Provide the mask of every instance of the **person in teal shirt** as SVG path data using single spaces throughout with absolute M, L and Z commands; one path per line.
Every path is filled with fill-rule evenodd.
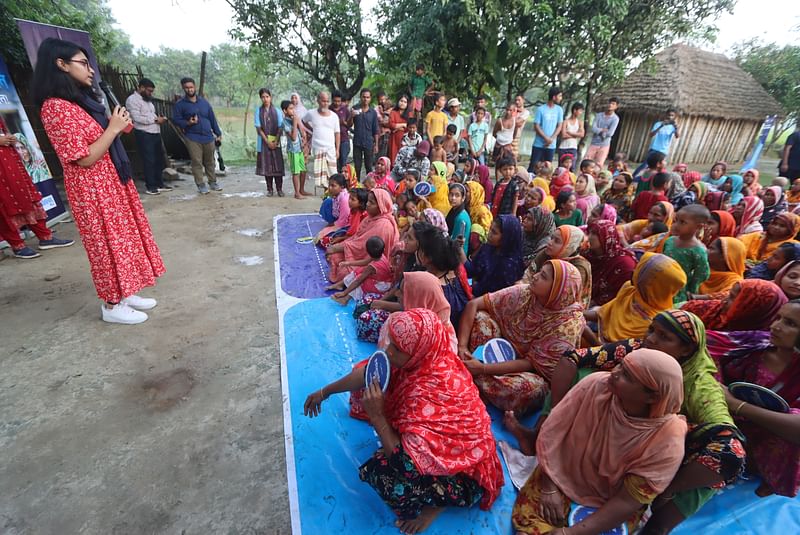
M 446 217 L 446 221 L 450 237 L 455 240 L 462 240 L 462 246 L 465 254 L 468 254 L 469 240 L 471 229 L 471 220 L 467 209 L 467 191 L 464 185 L 457 183 L 453 183 L 449 185 L 448 197 L 451 208 Z
M 535 172 L 535 167 L 538 162 L 543 161 L 552 162 L 554 156 L 558 135 L 561 129 L 564 118 L 563 109 L 560 105 L 563 99 L 563 93 L 561 89 L 555 86 L 550 88 L 548 95 L 548 102 L 540 106 L 536 110 L 533 126 L 536 134 L 532 149 L 528 172 Z

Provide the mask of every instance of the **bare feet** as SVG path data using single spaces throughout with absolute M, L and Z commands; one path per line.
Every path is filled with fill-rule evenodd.
M 427 529 L 435 519 L 445 508 L 426 506 L 422 510 L 419 516 L 413 519 L 407 520 L 397 520 L 395 524 L 403 534 L 413 534 L 420 533 Z
M 756 495 L 763 498 L 774 494 L 774 491 L 767 482 L 763 481 L 760 485 L 755 491 Z
M 347 295 L 339 296 L 339 294 L 335 294 L 331 296 L 332 299 L 341 305 L 347 305 L 350 299 L 349 295 Z
M 302 196 L 313 196 L 313 193 L 309 193 L 303 190 L 302 190 L 298 193 Z
M 518 440 L 520 451 L 527 456 L 531 456 L 535 455 L 535 441 L 536 437 L 534 431 L 523 426 L 516 417 L 513 411 L 505 411 L 503 419 L 503 424 L 512 434 Z
M 344 283 L 340 282 L 338 283 L 334 283 L 324 288 L 328 291 L 341 291 L 345 289 Z
M 295 199 L 300 200 L 305 199 L 305 196 L 301 193 L 295 193 L 294 196 Z

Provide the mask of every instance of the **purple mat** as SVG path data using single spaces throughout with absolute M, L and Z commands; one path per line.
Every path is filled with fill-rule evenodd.
M 297 239 L 316 235 L 325 225 L 325 221 L 317 215 L 304 214 L 283 217 L 277 220 L 276 234 L 278 242 L 281 289 L 288 295 L 299 298 L 315 298 L 324 297 L 331 294 L 324 289 L 329 283 L 326 278 L 328 273 L 328 265 L 324 255 L 324 251 L 312 243 L 297 243 Z

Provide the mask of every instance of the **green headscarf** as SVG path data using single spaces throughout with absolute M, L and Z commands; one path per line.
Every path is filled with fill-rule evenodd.
M 696 347 L 696 352 L 682 363 L 684 390 L 684 400 L 682 412 L 692 424 L 700 424 L 703 428 L 722 424 L 736 427 L 730 414 L 721 385 L 714 377 L 717 369 L 707 350 L 705 326 L 697 316 L 689 312 L 675 309 L 661 312 L 652 320 L 676 335 L 682 340 Z

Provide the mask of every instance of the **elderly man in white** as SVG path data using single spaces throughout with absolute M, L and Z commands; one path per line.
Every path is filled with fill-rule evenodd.
M 313 172 L 315 187 L 327 187 L 329 177 L 337 172 L 336 164 L 339 154 L 340 134 L 339 119 L 337 115 L 329 110 L 330 96 L 328 92 L 322 91 L 317 96 L 318 109 L 310 110 L 301 121 L 311 133 L 311 151 L 314 159 Z

